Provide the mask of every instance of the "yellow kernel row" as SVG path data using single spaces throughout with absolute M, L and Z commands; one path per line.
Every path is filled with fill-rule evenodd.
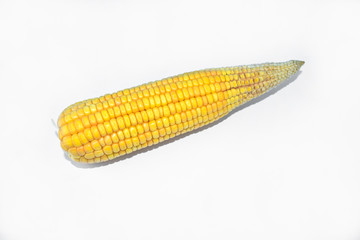
M 105 124 L 99 124 L 86 129 L 82 132 L 76 133 L 74 129 L 70 137 L 69 132 L 65 133 L 64 129 L 67 130 L 67 125 L 63 126 L 60 130 L 59 135 L 64 135 L 63 140 L 63 147 L 65 150 L 73 146 L 79 146 L 95 139 L 96 140 L 110 135 L 117 131 L 117 133 L 120 139 L 132 137 L 136 137 L 140 132 L 140 134 L 148 131 L 153 131 L 160 128 L 170 126 L 191 120 L 196 118 L 200 116 L 204 116 L 209 113 L 217 112 L 224 108 L 226 104 L 227 100 L 223 100 L 225 101 L 210 104 L 194 109 L 182 111 L 168 117 L 156 118 L 148 122 L 143 122 L 145 123 L 131 125 L 130 123 L 125 125 L 122 117 L 117 118 L 117 122 L 119 122 L 119 128 L 114 121 L 113 125 L 104 123 Z
M 151 133 L 149 132 L 146 137 L 144 135 L 143 137 L 127 139 L 123 141 L 119 142 L 119 144 L 105 145 L 102 149 L 97 147 L 97 150 L 84 154 L 80 148 L 75 153 L 74 149 L 68 152 L 75 154 L 72 156 L 76 158 L 82 162 L 88 162 L 88 163 L 105 161 L 114 157 L 123 155 L 142 148 L 148 146 L 161 142 L 175 136 L 191 131 L 196 128 L 200 127 L 208 123 L 216 120 L 223 116 L 225 112 L 218 116 L 211 113 L 208 117 L 204 117 L 204 121 L 199 123 L 197 120 L 191 120 L 187 122 L 181 123 L 178 125 L 173 125 L 172 127 L 162 128 Z
M 177 82 L 177 83 L 168 84 L 164 86 L 160 84 L 159 87 L 155 85 L 154 89 L 150 88 L 154 86 L 152 84 L 148 84 L 143 88 L 138 87 L 121 91 L 112 95 L 109 94 L 96 99 L 89 100 L 72 105 L 71 108 L 64 111 L 64 114 L 71 111 L 76 109 L 76 107 L 84 107 L 84 110 L 79 110 L 78 115 L 87 114 L 91 112 L 99 111 L 103 109 L 124 103 L 143 98 L 144 97 L 156 96 L 156 94 L 163 94 L 172 91 L 176 91 L 182 88 L 191 87 L 195 87 L 196 92 L 196 86 L 200 86 L 200 90 L 202 90 L 201 86 L 205 84 L 210 84 L 211 89 L 213 83 L 221 83 L 234 80 L 242 79 L 246 78 L 245 74 L 236 75 L 222 75 L 213 77 L 213 76 L 208 77 L 206 76 L 199 79 L 195 79 L 192 81 L 189 80 L 188 83 Z M 253 73 L 246 77 L 251 77 L 257 76 Z M 72 118 L 76 118 L 75 113 L 72 113 Z M 242 81 L 244 83 L 237 83 L 240 84 L 247 84 Z M 130 97 L 126 94 L 131 94 L 131 97 Z M 70 119 L 69 116 L 65 118 Z M 87 106 L 91 104 L 91 107 Z M 163 100 L 165 99 L 163 96 Z
M 93 126 L 100 125 L 100 127 L 108 132 L 112 129 L 117 128 L 117 126 L 121 129 L 133 125 L 166 116 L 188 110 L 205 105 L 210 104 L 219 100 L 223 100 L 227 93 L 225 91 L 225 95 L 221 92 L 217 93 L 214 93 L 199 97 L 188 99 L 184 101 L 173 103 L 169 103 L 168 105 L 161 107 L 156 107 L 139 112 L 127 114 L 125 114 L 121 118 L 121 114 L 118 110 L 118 107 L 112 108 L 91 114 L 87 116 L 83 116 L 67 123 L 60 127 L 60 138 L 67 135 L 76 133 L 84 130 L 84 128 Z
M 151 140 L 163 137 L 167 135 L 175 134 L 179 131 L 183 131 L 187 129 L 202 123 L 205 123 L 218 117 L 225 112 L 221 109 L 213 113 L 209 105 L 208 108 L 203 107 L 201 111 L 202 115 L 198 118 L 190 119 L 190 120 L 185 118 L 180 120 L 176 125 L 172 125 L 167 127 L 163 125 L 156 126 L 154 129 L 147 129 L 148 131 L 143 134 L 139 135 L 127 136 L 120 131 L 116 135 L 115 133 L 110 136 L 106 136 L 97 140 L 93 140 L 92 142 L 82 146 L 78 143 L 74 143 L 75 146 L 71 146 L 69 150 L 68 150 L 73 157 L 78 157 L 83 156 L 87 153 L 92 153 L 97 151 L 98 155 L 101 154 L 103 147 L 107 146 L 111 146 L 116 148 L 117 142 L 120 149 L 124 150 L 133 146 L 137 147 L 139 144 L 143 144 Z M 92 156 L 91 154 L 85 156 Z M 226 108 L 229 106 L 223 106 Z

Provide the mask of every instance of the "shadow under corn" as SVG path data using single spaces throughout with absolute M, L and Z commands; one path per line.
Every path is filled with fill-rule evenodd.
M 212 127 L 224 121 L 231 116 L 241 110 L 245 108 L 255 104 L 261 101 L 274 94 L 296 80 L 301 73 L 299 70 L 298 72 L 278 85 L 278 86 L 274 88 L 262 95 L 258 97 L 253 99 L 246 103 L 240 106 L 225 116 L 209 124 L 187 133 L 182 134 L 155 145 L 138 150 L 129 154 L 127 154 L 106 162 L 96 163 L 90 164 L 82 163 L 71 160 L 65 152 L 64 153 L 65 158 L 71 162 L 75 166 L 79 168 L 95 168 L 110 165 L 133 157 L 137 155 L 140 155 L 152 150 L 163 146 L 168 144 L 179 140 L 190 135 L 195 134 Z

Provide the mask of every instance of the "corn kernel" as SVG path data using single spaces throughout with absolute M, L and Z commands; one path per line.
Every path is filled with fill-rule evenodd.
M 132 143 L 131 139 L 126 139 L 125 142 L 127 148 L 132 148 L 133 147 L 133 143 Z
M 110 123 L 111 122 L 104 122 L 104 124 L 103 125 L 107 134 L 111 134 L 113 131 L 112 127 Z
M 94 114 L 90 114 L 89 117 L 89 121 L 92 126 L 96 126 L 97 124 L 96 118 Z
M 99 139 L 98 142 L 100 143 L 101 147 L 107 146 L 106 145 L 104 138 L 103 137 Z
M 76 129 L 74 122 L 69 122 L 67 126 L 68 126 L 69 131 L 71 134 L 75 134 L 77 132 Z
M 143 121 L 142 114 L 140 112 L 136 112 L 135 116 L 136 118 L 136 122 L 139 124 L 143 123 Z M 135 125 L 137 124 L 132 124 Z
M 138 138 L 137 137 L 133 137 L 132 140 L 133 146 L 136 147 L 140 145 L 140 142 Z
M 144 134 L 142 134 L 138 136 L 139 138 L 140 144 L 142 144 L 146 143 L 146 138 Z
M 79 138 L 78 134 L 73 134 L 72 137 L 72 142 L 75 147 L 80 147 L 82 144 Z
M 125 141 L 120 141 L 119 146 L 121 150 L 125 150 L 127 147 Z
M 170 124 L 169 119 L 167 117 L 163 117 L 162 120 L 163 125 L 164 127 L 168 127 Z
M 132 127 L 134 126 L 130 127 L 130 131 L 129 129 L 130 133 L 130 134 L 132 137 L 136 137 L 137 135 L 137 131 L 136 127 Z
M 94 150 L 100 150 L 101 148 L 101 147 L 100 143 L 96 140 L 95 140 L 91 142 L 91 145 Z
M 96 126 L 92 126 L 91 129 L 91 135 L 92 133 L 93 138 L 98 139 L 101 137 L 100 133 L 97 127 Z M 89 140 L 91 139 L 89 131 L 88 133 L 87 131 L 87 135 L 86 135 Z
M 154 120 L 153 120 L 149 122 L 149 125 L 150 131 L 155 131 L 157 129 L 156 125 L 156 121 Z
M 104 121 L 109 121 L 110 118 L 108 113 L 107 110 L 102 110 L 101 113 L 101 115 Z
M 123 131 L 125 138 L 130 138 L 131 136 L 130 132 L 128 128 L 124 129 Z
M 64 150 L 68 150 L 67 149 L 73 146 L 72 139 L 72 137 L 70 136 L 66 136 L 62 139 L 62 143 L 65 148 L 67 148 Z
M 125 115 L 123 119 L 124 119 L 125 125 L 127 128 L 131 126 L 131 121 L 129 116 L 127 115 Z
M 118 153 L 120 150 L 120 148 L 118 144 L 113 144 L 112 146 L 112 150 L 114 153 Z
M 158 119 L 160 117 L 160 113 L 159 108 L 156 108 L 156 106 L 153 110 L 154 115 L 154 119 Z
M 137 120 L 135 114 L 131 113 L 130 115 L 129 113 L 129 117 L 131 125 L 134 125 L 132 126 L 137 125 Z
M 101 136 L 103 136 L 107 135 L 107 133 L 104 125 L 102 124 L 98 124 L 98 129 Z
M 145 132 L 145 134 L 144 134 L 148 142 L 149 141 L 152 139 L 152 133 L 150 132 Z
M 104 121 L 100 112 L 96 112 L 95 114 L 96 122 L 99 123 L 103 123 L 103 121 Z
M 111 145 L 113 143 L 111 138 L 112 137 L 108 135 L 103 138 L 106 145 Z
M 95 158 L 95 154 L 93 153 L 88 153 L 84 155 L 85 158 L 90 160 L 91 159 Z
M 104 155 L 104 152 L 101 150 L 96 150 L 94 153 L 96 157 L 100 157 Z
M 159 135 L 161 136 L 165 136 L 166 134 L 166 130 L 163 128 L 162 127 L 159 131 Z
M 109 155 L 113 153 L 112 148 L 111 146 L 105 146 L 103 149 L 104 153 L 107 155 Z
M 156 139 L 159 138 L 159 132 L 160 131 L 156 130 L 152 132 L 152 138 Z
M 79 138 L 81 143 L 82 143 L 82 145 L 86 144 L 88 141 L 84 133 L 83 132 L 79 132 L 81 133 L 78 133 Z
M 84 145 L 84 149 L 85 153 L 90 153 L 94 151 L 92 147 L 91 148 L 91 143 L 88 143 Z
M 112 118 L 110 121 L 110 123 L 112 131 L 110 132 L 117 132 L 119 130 L 117 122 L 115 118 Z
M 116 143 L 119 142 L 118 134 L 117 133 L 113 133 L 112 135 L 111 133 L 111 138 L 112 142 Z

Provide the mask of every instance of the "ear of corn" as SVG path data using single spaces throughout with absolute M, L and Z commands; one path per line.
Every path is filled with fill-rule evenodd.
M 292 60 L 287 62 L 209 69 L 191 72 L 167 78 L 96 98 L 75 103 L 64 110 L 58 119 L 59 135 L 61 146 L 73 160 L 88 163 L 103 162 L 158 143 L 181 134 L 188 132 L 210 123 L 224 116 L 240 105 L 266 92 L 297 72 L 304 62 Z

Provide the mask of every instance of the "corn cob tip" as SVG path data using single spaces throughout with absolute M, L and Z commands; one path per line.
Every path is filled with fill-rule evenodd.
M 298 66 L 299 69 L 303 64 L 304 66 L 305 61 L 298 60 L 294 60 L 294 61 Z

